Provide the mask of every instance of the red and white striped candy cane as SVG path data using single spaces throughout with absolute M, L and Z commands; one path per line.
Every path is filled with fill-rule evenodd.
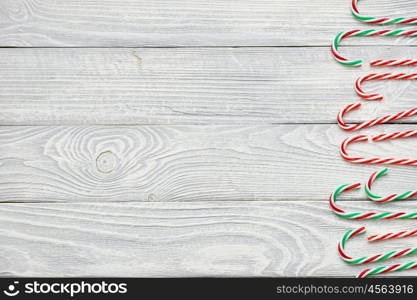
M 376 242 L 386 240 L 398 239 L 403 238 L 412 237 L 417 236 L 417 231 L 416 229 L 414 230 L 407 230 L 394 233 L 393 233 L 378 234 L 372 235 L 367 238 L 369 242 Z
M 339 112 L 337 117 L 337 121 L 340 127 L 345 130 L 350 131 L 354 131 L 362 129 L 403 119 L 411 117 L 417 115 L 417 107 L 412 108 L 407 110 L 377 118 L 364 122 L 358 124 L 354 124 L 348 125 L 344 120 L 345 115 L 350 111 L 359 109 L 361 107 L 361 103 L 355 103 L 347 106 Z M 398 73 L 400 74 L 384 73 L 382 74 L 371 74 L 361 77 L 356 80 L 355 86 L 355 90 L 358 95 L 362 98 L 366 100 L 375 101 L 379 101 L 383 99 L 383 95 L 376 93 L 367 93 L 362 89 L 362 85 L 365 81 L 378 80 L 417 80 L 417 73 L 412 74 Z
M 399 120 L 411 117 L 417 115 L 417 108 L 412 108 L 406 111 L 404 111 L 394 114 L 392 114 L 377 118 L 371 120 L 356 124 L 347 124 L 344 120 L 345 115 L 349 112 L 360 108 L 362 104 L 360 103 L 355 103 L 347 106 L 338 113 L 337 119 L 338 125 L 343 129 L 347 131 L 355 131 L 366 128 Z
M 383 164 L 404 165 L 417 166 L 417 159 L 399 159 L 390 157 L 384 158 L 375 157 L 367 158 L 351 156 L 347 151 L 347 146 L 353 143 L 373 141 L 374 142 L 379 142 L 389 140 L 404 138 L 408 138 L 417 136 L 417 130 L 411 130 L 413 131 L 397 132 L 385 134 L 381 134 L 373 137 L 365 135 L 360 135 L 348 138 L 343 141 L 340 147 L 340 153 L 342 158 L 352 163 L 363 164 Z
M 383 99 L 383 96 L 381 94 L 373 93 L 367 93 L 362 89 L 362 85 L 365 81 L 386 80 L 416 80 L 417 78 L 417 73 L 409 74 L 404 73 L 400 73 L 396 74 L 388 73 L 377 74 L 373 73 L 374 74 L 369 74 L 358 78 L 355 83 L 355 90 L 358 95 L 365 100 L 378 101 Z

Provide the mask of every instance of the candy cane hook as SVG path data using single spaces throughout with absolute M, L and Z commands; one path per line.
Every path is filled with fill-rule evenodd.
M 396 17 L 398 18 L 382 17 L 373 17 L 364 15 L 359 12 L 358 8 L 358 4 L 359 0 L 352 0 L 351 11 L 354 17 L 359 20 L 366 23 L 370 24 L 385 25 L 417 25 L 417 18 L 413 17 L 414 18 Z
M 394 201 L 407 199 L 410 198 L 417 196 L 417 191 L 408 191 L 401 194 L 397 194 L 397 193 L 382 197 L 375 194 L 371 191 L 373 183 L 379 178 L 387 174 L 388 173 L 388 169 L 386 168 L 379 171 L 373 173 L 368 180 L 365 186 L 365 193 L 367 194 L 368 198 L 376 202 L 380 202 L 381 203 Z
M 413 37 L 417 36 L 417 30 L 404 30 L 400 29 L 394 30 L 384 30 L 369 29 L 365 30 L 353 30 L 345 32 L 341 32 L 337 34 L 331 46 L 331 51 L 334 57 L 337 61 L 343 65 L 350 66 L 360 66 L 364 62 L 361 60 L 349 60 L 341 55 L 339 52 L 339 48 L 340 42 L 344 39 L 349 37 L 374 36 L 398 36 L 396 37 L 404 36 Z M 377 60 L 370 63 L 371 66 L 413 66 L 417 65 L 417 60 L 412 60 L 409 59 L 405 60 Z
M 388 73 L 384 73 L 382 74 L 370 74 L 358 78 L 355 83 L 355 90 L 358 95 L 359 96 L 365 100 L 378 101 L 383 99 L 383 96 L 381 94 L 373 93 L 367 93 L 362 89 L 362 85 L 365 81 L 382 80 L 416 80 L 417 78 L 417 73 L 409 74 L 402 73 L 396 74 Z
M 338 125 L 343 129 L 347 131 L 355 131 L 366 128 L 375 126 L 381 124 L 392 122 L 398 120 L 408 118 L 417 115 L 417 108 L 414 108 L 394 114 L 381 117 L 360 123 L 356 124 L 350 124 L 352 125 L 347 124 L 344 120 L 345 115 L 352 110 L 356 110 L 360 108 L 362 104 L 360 103 L 355 103 L 347 106 L 338 113 L 337 119 Z
M 371 137 L 366 135 L 360 135 L 348 138 L 343 141 L 340 147 L 340 153 L 343 158 L 348 161 L 352 163 L 363 164 L 383 164 L 404 165 L 408 165 L 417 166 L 417 160 L 413 159 L 398 159 L 389 157 L 385 158 L 373 157 L 369 158 L 355 157 L 348 154 L 347 149 L 348 145 L 359 142 L 366 142 L 370 141 L 377 142 L 395 139 L 414 137 L 417 136 L 417 131 L 413 130 L 414 131 L 397 132 L 385 134 L 381 134 L 376 136 Z
M 409 256 L 413 255 L 417 253 L 417 248 L 408 248 L 400 250 L 393 251 L 383 254 L 377 254 L 369 256 L 365 256 L 356 258 L 353 258 L 347 254 L 345 250 L 346 242 L 352 238 L 359 235 L 364 233 L 366 231 L 365 227 L 361 227 L 357 229 L 348 230 L 343 236 L 341 240 L 338 245 L 338 250 L 339 254 L 343 261 L 349 264 L 356 265 L 360 265 L 370 263 L 383 261 L 389 259 L 402 257 Z M 409 269 L 417 268 L 417 262 L 411 262 L 404 264 L 397 264 L 389 266 L 380 267 L 373 269 L 367 269 L 358 274 L 358 278 L 368 277 L 373 275 L 382 274 Z
M 337 197 L 341 194 L 345 192 L 358 189 L 362 185 L 359 183 L 349 185 L 349 184 L 342 185 L 335 190 L 329 197 L 329 205 L 332 211 L 338 216 L 345 219 L 358 220 L 376 220 L 409 219 L 417 219 L 417 212 L 408 213 L 404 212 L 348 212 L 340 208 L 336 205 Z

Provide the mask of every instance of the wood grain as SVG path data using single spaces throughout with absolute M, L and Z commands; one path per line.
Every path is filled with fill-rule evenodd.
M 69 0 L 65 1 L 43 0 L 3 0 L 0 4 L 0 46 L 68 47 L 81 46 L 107 47 L 170 46 L 307 46 L 328 45 L 337 32 L 356 28 L 366 28 L 366 26 L 354 20 L 350 13 L 350 2 L 345 0 L 328 1 L 322 0 L 279 0 L 238 0 L 228 1 L 214 0 L 210 1 L 200 0 L 187 1 L 175 0 L 156 0 L 152 1 L 134 0 L 125 1 L 107 0 Z M 361 11 L 367 14 L 379 16 L 417 16 L 417 9 L 413 0 L 392 1 L 388 0 L 370 1 L 361 1 Z M 376 39 L 376 43 L 389 45 L 392 41 L 384 39 Z M 369 39 L 355 39 L 355 44 L 370 43 Z
M 328 48 L 308 48 L 251 48 L 151 49 L 0 49 L 0 124 L 5 125 L 165 124 L 267 124 L 290 123 L 334 123 L 336 114 L 342 107 L 360 100 L 354 92 L 353 85 L 357 76 L 371 72 L 365 68 L 361 69 L 342 67 L 331 58 Z M 414 107 L 414 96 L 417 89 L 417 82 L 407 81 L 397 82 L 371 82 L 364 85 L 365 90 L 382 92 L 387 98 L 381 103 L 366 103 L 359 112 L 350 113 L 348 119 L 354 121 L 363 120 Z M 348 47 L 342 51 L 356 57 L 371 59 L 380 57 L 393 58 L 415 57 L 414 47 L 402 48 Z M 377 72 L 412 72 L 408 69 L 382 69 Z M 407 122 L 415 122 L 417 118 L 410 118 Z
M 116 0 L 2 0 L 0 4 L 0 47 L 23 47 L 0 49 L 0 211 L 0 276 L 146 276 L 150 277 L 209 276 L 353 276 L 363 268 L 343 264 L 337 255 L 336 243 L 347 228 L 366 225 L 371 234 L 413 228 L 413 221 L 371 222 L 357 223 L 339 219 L 328 210 L 327 197 L 340 184 L 365 181 L 378 167 L 347 164 L 338 155 L 338 145 L 348 135 L 334 125 L 337 112 L 346 105 L 358 101 L 352 87 L 357 76 L 370 72 L 369 68 L 357 69 L 340 67 L 330 56 L 328 46 L 338 31 L 368 27 L 354 20 L 349 13 L 349 1 L 299 0 L 168 1 Z M 413 107 L 417 82 L 366 83 L 366 89 L 387 96 L 383 103 L 365 105 L 362 111 L 353 113 L 347 119 L 356 122 Z M 368 60 L 380 58 L 415 58 L 415 39 L 380 38 L 370 39 L 357 38 L 346 41 L 341 50 L 346 57 L 359 57 Z M 359 6 L 364 13 L 376 16 L 417 16 L 415 1 L 363 0 Z M 375 154 L 409 158 L 415 157 L 416 139 L 376 144 L 353 145 L 351 151 L 368 156 Z M 415 167 L 393 167 L 389 175 L 375 184 L 378 194 L 416 189 Z M 359 210 L 416 210 L 412 201 L 379 206 L 364 200 L 363 193 L 356 192 L 344 196 L 343 207 Z M 408 247 L 414 239 L 371 245 L 359 238 L 349 243 L 349 252 L 360 255 Z M 372 134 L 391 131 L 417 129 L 417 125 L 395 124 L 364 131 Z M 379 69 L 378 71 L 410 72 L 410 69 Z M 411 271 L 397 274 L 401 276 L 414 275 Z
M 36 202 L 53 201 L 161 201 L 244 200 L 316 200 L 325 201 L 331 191 L 341 184 L 365 181 L 372 172 L 381 168 L 377 166 L 357 166 L 344 161 L 339 157 L 338 146 L 348 135 L 334 125 L 221 126 L 144 126 L 30 127 L 0 127 L 0 199 L 7 202 L 22 201 Z M 382 143 L 377 146 L 373 144 L 353 145 L 349 148 L 352 154 L 394 156 L 400 158 L 415 158 L 416 139 Z M 392 174 L 381 181 L 382 192 L 400 191 L 416 188 L 415 167 L 397 167 L 392 170 Z M 417 129 L 415 125 L 391 126 L 384 127 L 386 131 Z M 353 193 L 353 199 L 363 199 L 363 193 Z
M 415 222 L 408 221 L 362 222 L 346 221 L 332 215 L 325 202 L 248 202 L 147 203 L 77 204 L 0 204 L 0 276 L 7 276 L 123 276 L 154 277 L 211 276 L 354 276 L 365 267 L 347 265 L 339 259 L 336 249 L 337 243 L 347 229 L 366 225 L 370 234 L 413 227 Z M 378 244 L 368 244 L 363 236 L 349 242 L 346 249 L 351 255 L 358 256 L 408 247 L 415 243 L 415 237 L 395 242 L 383 242 Z M 382 206 L 366 202 L 345 202 L 343 207 L 354 209 L 368 209 Z M 415 209 L 415 205 L 406 202 L 388 205 L 391 209 Z M 388 264 L 413 260 L 409 258 L 392 260 Z M 416 272 L 409 271 L 395 274 L 401 276 L 412 275 Z M 378 267 L 382 263 L 369 265 Z

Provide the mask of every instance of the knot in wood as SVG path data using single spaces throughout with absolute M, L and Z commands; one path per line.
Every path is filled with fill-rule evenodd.
M 98 171 L 104 173 L 111 173 L 117 166 L 119 162 L 118 158 L 117 157 L 113 152 L 109 151 L 107 151 L 100 153 L 97 157 L 96 162 L 96 166 Z

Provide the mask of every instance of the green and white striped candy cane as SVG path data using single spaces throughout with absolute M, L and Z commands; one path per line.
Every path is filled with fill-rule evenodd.
M 359 0 L 352 0 L 351 9 L 351 11 L 354 17 L 360 21 L 370 24 L 383 25 L 417 25 L 417 18 L 415 17 L 398 17 L 394 18 L 388 17 L 377 17 L 367 16 L 360 13 L 358 9 L 358 4 Z
M 374 254 L 374 255 L 358 257 L 354 258 L 348 255 L 345 250 L 346 242 L 354 237 L 362 234 L 366 231 L 365 227 L 360 227 L 360 228 L 348 230 L 343 236 L 341 240 L 338 245 L 338 251 L 340 256 L 345 263 L 353 265 L 361 265 L 371 263 L 384 261 L 390 259 L 409 256 L 417 254 L 417 248 L 407 248 L 405 249 L 392 251 L 384 254 Z M 361 278 L 379 274 L 382 274 L 396 271 L 400 271 L 408 269 L 416 268 L 417 264 L 416 262 L 410 262 L 403 264 L 398 264 L 390 266 L 379 267 L 374 269 L 367 269 L 361 272 L 357 277 Z
M 401 219 L 417 219 L 417 212 L 409 212 L 411 213 L 403 212 L 354 212 L 356 211 L 350 212 L 346 211 L 340 208 L 336 205 L 337 197 L 342 193 L 360 188 L 361 184 L 357 183 L 355 184 L 346 184 L 339 187 L 330 195 L 329 200 L 329 205 L 332 211 L 341 218 L 355 220 L 379 220 L 386 219 L 384 220 Z
M 368 29 L 366 30 L 353 30 L 339 33 L 335 37 L 331 46 L 331 51 L 335 59 L 340 63 L 347 66 L 352 66 L 357 67 L 362 65 L 363 61 L 361 60 L 350 60 L 342 56 L 339 51 L 339 47 L 342 40 L 351 37 L 369 37 L 380 36 L 401 37 L 405 36 L 410 37 L 417 37 L 417 30 L 405 30 L 401 29 L 391 30 L 386 30 Z M 390 60 L 377 60 L 370 63 L 371 66 L 384 66 L 388 67 L 397 66 L 417 66 L 417 60 L 405 59 L 407 60 L 398 60 L 392 59 Z
M 417 248 L 409 248 L 398 250 L 393 251 L 383 254 L 376 254 L 368 256 L 364 256 L 355 258 L 353 258 L 346 253 L 345 248 L 347 241 L 354 237 L 362 234 L 366 231 L 365 227 L 360 227 L 360 228 L 348 230 L 343 236 L 341 240 L 338 245 L 338 251 L 343 261 L 347 263 L 347 264 L 358 265 L 376 262 L 380 262 L 388 259 L 401 257 L 413 255 L 417 254 Z
M 366 269 L 359 273 L 356 277 L 359 278 L 364 278 L 377 275 L 383 274 L 408 270 L 415 269 L 417 268 L 417 261 L 413 261 L 408 263 L 400 264 L 396 264 L 388 266 L 383 266 L 371 269 Z
M 372 174 L 367 182 L 365 186 L 365 192 L 369 199 L 370 199 L 376 202 L 388 202 L 407 199 L 409 198 L 416 197 L 417 195 L 417 191 L 409 191 L 399 194 L 395 193 L 387 196 L 381 196 L 377 195 L 371 191 L 372 186 L 376 179 L 377 179 L 387 174 L 388 170 L 389 169 L 385 168 Z

